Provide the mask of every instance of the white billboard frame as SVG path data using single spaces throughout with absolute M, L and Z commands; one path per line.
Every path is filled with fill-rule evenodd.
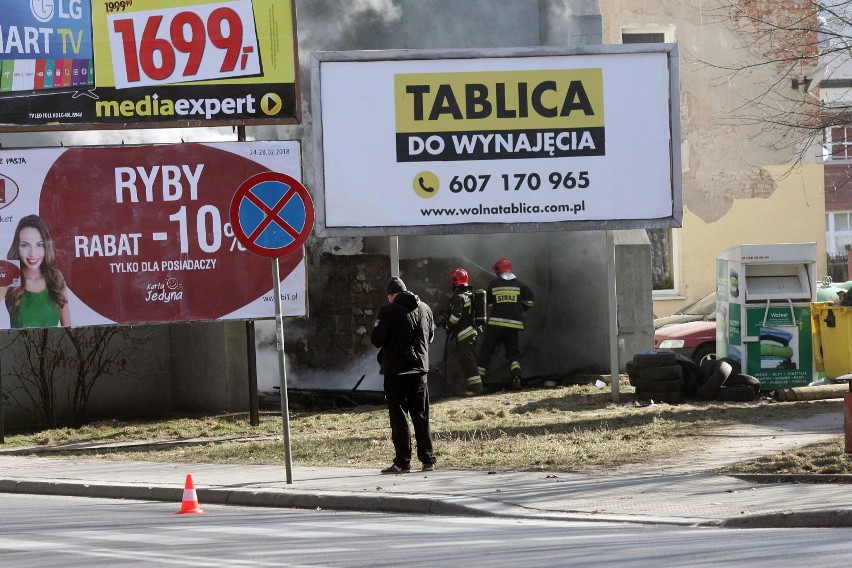
M 316 204 L 315 234 L 320 237 L 417 235 L 424 234 L 467 234 L 501 232 L 531 232 L 577 230 L 617 230 L 641 228 L 673 228 L 682 226 L 682 195 L 680 141 L 680 117 L 678 49 L 676 44 L 632 44 L 575 48 L 549 47 L 445 50 L 409 50 L 313 52 L 311 58 L 311 77 L 315 175 L 313 196 Z M 398 195 L 410 200 L 419 189 L 413 185 L 419 178 L 422 188 L 431 191 L 429 180 L 439 183 L 445 198 L 448 192 L 457 192 L 455 196 L 481 192 L 483 188 L 475 187 L 487 176 L 474 176 L 470 165 L 458 168 L 462 164 L 500 164 L 505 171 L 507 163 L 517 170 L 520 164 L 538 164 L 531 169 L 535 172 L 542 168 L 535 182 L 542 188 L 553 182 L 556 189 L 573 188 L 584 181 L 579 174 L 589 174 L 584 167 L 592 159 L 597 160 L 595 166 L 605 177 L 617 169 L 604 165 L 607 157 L 600 154 L 590 157 L 577 153 L 578 141 L 572 147 L 567 134 L 563 136 L 565 155 L 555 158 L 514 156 L 510 159 L 474 158 L 473 162 L 454 155 L 448 160 L 423 154 L 429 161 L 419 162 L 409 156 L 402 156 L 411 164 L 401 178 L 392 168 L 399 168 L 400 149 L 406 146 L 399 142 L 400 129 L 399 113 L 392 107 L 390 113 L 397 112 L 395 127 L 396 140 L 390 143 L 387 136 L 376 145 L 374 134 L 382 130 L 373 114 L 387 111 L 387 96 L 394 96 L 391 107 L 401 104 L 399 93 L 381 93 L 382 98 L 376 96 L 376 89 L 390 89 L 389 81 L 362 85 L 349 83 L 347 90 L 339 89 L 342 81 L 333 74 L 342 68 L 347 70 L 339 76 L 352 80 L 354 72 L 395 73 L 393 80 L 397 82 L 396 75 L 418 77 L 451 73 L 485 76 L 494 70 L 505 75 L 528 73 L 552 73 L 558 76 L 553 84 L 565 85 L 567 73 L 583 75 L 590 68 L 608 66 L 619 56 L 631 56 L 630 63 L 648 61 L 658 73 L 666 73 L 665 85 L 652 86 L 665 100 L 653 100 L 657 114 L 665 113 L 665 124 L 654 126 L 658 142 L 665 136 L 665 144 L 651 144 L 660 163 L 655 166 L 653 204 L 643 214 L 632 217 L 622 214 L 611 216 L 599 208 L 596 218 L 585 216 L 586 199 L 576 199 L 568 210 L 576 220 L 568 220 L 564 212 L 539 220 L 524 215 L 524 204 L 512 205 L 522 213 L 517 221 L 502 221 L 491 218 L 484 222 L 465 220 L 461 222 L 433 217 L 422 222 L 399 221 L 389 204 L 394 204 Z M 634 92 L 628 95 L 606 92 L 608 76 L 596 79 L 592 73 L 589 99 L 596 102 L 594 89 L 599 89 L 600 102 L 630 95 L 632 113 L 645 101 Z M 554 148 L 554 136 L 569 129 L 564 122 L 543 122 L 540 116 L 535 124 L 515 126 L 529 132 L 556 132 L 542 135 L 539 140 L 549 135 L 550 150 Z M 347 138 L 345 121 L 361 119 L 373 138 L 358 144 Z M 501 177 L 488 175 L 491 191 L 517 191 L 514 187 L 521 175 L 503 173 Z M 589 125 L 581 122 L 573 129 L 582 135 L 583 131 L 617 131 L 618 127 L 603 122 L 601 109 L 598 123 Z M 491 210 L 500 218 L 510 211 L 508 203 L 487 203 L 474 213 L 481 215 Z M 343 97 L 362 104 L 360 112 L 347 112 L 338 106 Z M 440 106 L 435 97 L 431 110 L 451 114 L 453 110 L 445 98 Z M 375 186 L 389 182 L 397 193 L 383 196 L 375 191 Z M 367 221 L 352 223 L 347 219 L 355 209 L 366 214 Z M 423 119 L 424 96 L 416 94 L 406 100 L 416 99 Z M 624 197 L 607 197 L 604 203 L 625 203 Z M 368 155 L 378 145 L 385 154 L 377 157 Z M 409 136 L 409 150 L 423 149 Z M 635 184 L 637 172 L 627 172 L 624 177 Z M 600 139 L 589 137 L 585 147 L 596 146 Z M 453 166 L 472 175 L 451 175 Z M 621 151 L 622 157 L 631 151 L 625 139 Z M 435 168 L 440 170 L 436 177 L 418 177 L 419 173 L 434 174 Z M 629 200 L 644 204 L 647 194 Z M 647 153 L 649 144 L 636 144 L 642 152 Z M 388 155 L 388 146 L 394 144 L 396 155 Z M 350 156 L 338 164 L 339 156 L 344 153 Z M 472 120 L 462 130 L 473 131 Z M 644 158 L 632 156 L 633 166 Z M 383 118 L 384 127 L 390 122 L 387 116 Z M 618 147 L 606 137 L 606 144 Z M 629 60 L 623 59 L 618 65 L 626 65 Z M 465 124 L 466 115 L 456 124 Z M 434 73 L 435 68 L 447 70 Z M 403 188 L 400 179 L 407 180 Z M 368 220 L 375 214 L 378 220 Z M 423 192 L 420 197 L 431 198 Z

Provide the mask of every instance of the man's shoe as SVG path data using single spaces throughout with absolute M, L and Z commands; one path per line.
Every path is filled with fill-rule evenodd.
M 522 386 L 520 377 L 513 377 L 512 380 L 512 388 L 515 390 L 521 390 Z
M 410 472 L 410 468 L 404 468 L 400 467 L 394 464 L 380 471 L 383 474 L 402 474 Z
M 434 471 L 435 468 L 434 464 L 428 464 L 424 463 L 422 467 L 422 472 L 427 472 Z

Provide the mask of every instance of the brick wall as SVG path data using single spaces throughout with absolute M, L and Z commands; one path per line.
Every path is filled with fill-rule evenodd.
M 825 205 L 826 211 L 852 211 L 852 163 L 826 163 L 825 168 Z
M 288 332 L 285 337 L 291 364 L 298 368 L 343 369 L 363 357 L 376 353 L 368 338 L 378 311 L 386 302 L 385 286 L 390 274 L 390 260 L 385 254 L 336 255 L 323 252 L 317 262 L 308 267 L 309 317 L 303 320 L 288 321 Z M 462 260 L 449 258 L 400 259 L 400 273 L 408 288 L 428 304 L 435 312 L 448 303 L 451 293 L 447 274 L 453 269 L 464 265 Z M 476 281 L 477 275 L 472 275 L 472 284 L 479 286 L 487 285 L 487 279 L 483 282 Z

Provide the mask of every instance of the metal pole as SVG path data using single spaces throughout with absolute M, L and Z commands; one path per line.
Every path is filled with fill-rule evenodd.
M 392 276 L 399 276 L 399 243 L 398 236 L 390 236 L 389 238 L 391 273 Z
M 257 371 L 256 360 L 255 337 L 255 328 L 253 320 L 247 320 L 246 325 L 247 351 L 248 383 L 250 426 L 259 426 L 259 406 L 257 384 Z
M 254 320 L 246 322 L 247 355 L 249 404 L 250 422 L 251 426 L 259 426 L 259 407 L 257 387 L 256 350 L 255 341 L 255 333 Z M 246 131 L 245 126 L 241 125 L 236 127 L 238 141 L 245 142 L 246 138 Z
M 617 313 L 616 274 L 615 255 L 614 234 L 612 230 L 606 230 L 606 249 L 608 284 L 608 303 L 610 354 L 611 390 L 613 402 L 618 402 L 619 398 L 619 373 L 618 350 L 618 326 Z
M 278 358 L 281 405 L 286 471 L 286 482 L 292 485 L 292 463 L 288 403 L 286 369 L 284 350 L 283 321 L 281 302 L 281 296 L 279 276 L 279 262 L 277 257 L 272 259 L 273 279 L 274 285 L 273 289 L 275 309 L 276 335 L 276 342 Z

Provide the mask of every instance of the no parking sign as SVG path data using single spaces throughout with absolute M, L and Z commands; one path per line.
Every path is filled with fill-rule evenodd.
M 251 177 L 240 186 L 235 194 L 230 207 L 230 220 L 234 230 L 234 234 L 238 241 L 250 251 L 261 256 L 276 258 L 292 253 L 299 249 L 307 239 L 313 227 L 314 219 L 314 209 L 312 200 L 307 190 L 297 180 L 286 174 L 275 172 L 264 172 Z
M 273 289 L 275 306 L 276 336 L 279 372 L 287 484 L 292 483 L 292 466 L 287 389 L 286 366 L 284 359 L 283 319 L 281 311 L 281 301 L 279 275 L 279 257 L 292 253 L 302 247 L 313 227 L 314 217 L 313 203 L 308 192 L 297 180 L 285 174 L 276 172 L 264 172 L 250 177 L 237 190 L 231 203 L 230 218 L 235 236 L 242 245 L 255 254 L 272 258 Z

